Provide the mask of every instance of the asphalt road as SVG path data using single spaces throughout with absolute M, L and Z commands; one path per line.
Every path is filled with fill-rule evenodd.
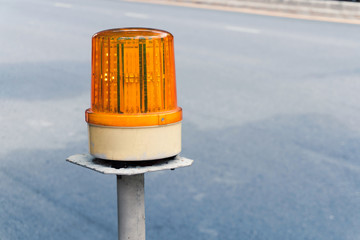
M 178 95 L 178 103 L 184 110 L 183 133 L 183 155 L 196 160 L 193 167 L 146 175 L 146 204 L 147 238 L 160 240 L 265 239 L 277 239 L 355 240 L 360 238 L 360 40 L 359 26 L 242 14 L 236 13 L 115 1 L 82 0 L 61 2 L 40 0 L 0 0 L 0 218 L 0 239 L 117 239 L 115 177 L 102 175 L 65 162 L 66 156 L 87 152 L 87 130 L 83 111 L 90 106 L 90 59 L 92 34 L 100 30 L 118 27 L 140 26 L 164 29 L 174 34 L 175 40 Z

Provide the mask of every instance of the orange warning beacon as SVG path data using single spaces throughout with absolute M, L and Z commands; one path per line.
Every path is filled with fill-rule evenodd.
M 96 33 L 92 39 L 92 75 L 91 108 L 86 110 L 86 118 L 89 128 L 89 141 L 90 153 L 97 158 L 122 161 L 135 161 L 159 159 L 174 156 L 181 152 L 181 130 L 182 110 L 177 104 L 173 36 L 168 32 L 162 30 L 142 28 L 121 28 L 107 30 Z

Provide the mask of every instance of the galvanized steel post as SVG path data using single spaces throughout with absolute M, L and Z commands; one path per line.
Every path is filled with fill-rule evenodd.
M 144 174 L 139 174 L 135 175 L 128 175 L 130 176 L 122 175 L 117 175 L 117 195 L 118 217 L 118 240 L 145 240 L 145 216 L 144 193 Z

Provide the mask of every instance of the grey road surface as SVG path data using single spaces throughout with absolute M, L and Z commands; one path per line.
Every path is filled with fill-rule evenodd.
M 115 177 L 102 175 L 65 162 L 67 155 L 87 152 L 87 130 L 83 111 L 90 106 L 90 59 L 92 34 L 103 29 L 134 26 L 160 28 L 171 32 L 175 35 L 176 62 L 179 105 L 184 108 L 183 135 L 183 155 L 197 161 L 191 168 L 146 174 L 146 203 L 147 239 L 160 240 L 199 240 L 278 239 L 355 240 L 360 239 L 360 26 L 270 17 L 227 12 L 104 0 L 55 1 L 37 0 L 0 0 L 0 240 L 25 239 L 117 239 Z

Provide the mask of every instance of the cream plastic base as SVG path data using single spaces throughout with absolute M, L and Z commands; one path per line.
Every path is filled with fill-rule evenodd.
M 121 161 L 133 161 L 152 160 L 170 157 L 179 154 L 181 151 L 181 122 L 178 123 L 159 126 L 126 128 L 124 127 L 111 127 L 88 124 L 89 136 L 89 142 L 90 154 L 97 158 Z

